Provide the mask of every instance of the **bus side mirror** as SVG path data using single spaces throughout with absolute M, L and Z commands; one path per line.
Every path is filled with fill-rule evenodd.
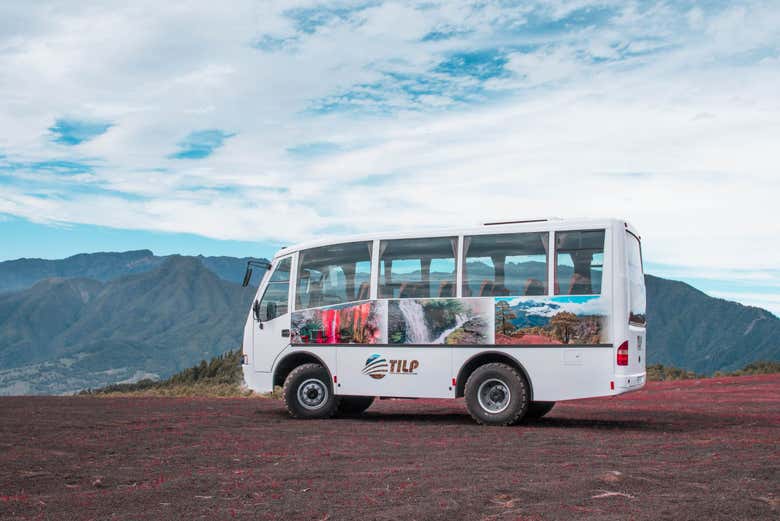
M 261 313 L 261 308 L 259 300 L 255 300 L 252 307 L 253 313 L 255 319 L 258 323 L 261 330 L 263 327 L 263 325 L 260 313 Z
M 266 315 L 268 320 L 271 320 L 277 317 L 277 304 L 274 302 L 268 302 Z
M 243 279 L 242 286 L 242 287 L 246 287 L 248 286 L 252 276 L 253 270 L 250 266 L 247 266 L 247 268 Z

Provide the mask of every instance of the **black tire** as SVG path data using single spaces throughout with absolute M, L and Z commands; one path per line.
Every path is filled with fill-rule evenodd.
M 356 416 L 360 415 L 368 409 L 372 404 L 374 400 L 374 397 L 359 396 L 342 396 L 338 408 L 338 414 L 348 416 Z
M 333 417 L 339 404 L 339 397 L 335 396 L 330 381 L 330 376 L 327 370 L 321 365 L 313 363 L 299 365 L 288 375 L 284 383 L 283 394 L 287 410 L 292 417 L 303 419 L 320 419 Z
M 552 410 L 556 402 L 537 402 L 535 401 L 530 403 L 527 411 L 524 418 L 537 419 L 541 418 Z
M 523 418 L 529 406 L 529 385 L 523 375 L 511 366 L 501 363 L 488 363 L 477 368 L 467 379 L 465 387 L 465 400 L 468 411 L 478 424 L 504 426 L 514 424 Z

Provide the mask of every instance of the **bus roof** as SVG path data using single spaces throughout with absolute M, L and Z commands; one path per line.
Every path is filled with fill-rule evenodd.
M 382 240 L 447 236 L 470 235 L 557 230 L 620 226 L 639 238 L 638 232 L 627 220 L 612 218 L 571 219 L 551 218 L 536 218 L 519 220 L 487 222 L 475 227 L 402 229 L 402 230 L 339 236 L 330 236 L 319 239 L 304 242 L 280 249 L 273 258 L 281 257 L 297 251 L 335 244 L 375 240 Z

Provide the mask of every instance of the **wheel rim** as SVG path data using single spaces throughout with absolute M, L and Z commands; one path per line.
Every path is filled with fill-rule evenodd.
M 483 409 L 488 412 L 494 414 L 499 413 L 507 409 L 511 400 L 511 393 L 507 384 L 501 380 L 494 378 L 485 381 L 481 383 L 477 391 L 478 402 Z
M 328 393 L 327 386 L 321 381 L 317 379 L 308 379 L 301 383 L 298 388 L 297 393 L 299 403 L 305 408 L 309 410 L 315 410 L 320 408 L 324 405 L 328 398 Z

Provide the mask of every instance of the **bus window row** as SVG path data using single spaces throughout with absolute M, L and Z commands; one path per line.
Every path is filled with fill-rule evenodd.
M 549 291 L 548 263 L 551 256 L 549 232 L 534 232 L 467 236 L 463 238 L 463 272 L 461 293 L 463 297 L 521 296 L 547 295 Z M 444 298 L 456 296 L 458 237 L 446 237 L 380 240 L 378 255 L 378 298 Z M 299 252 L 295 297 L 297 310 L 369 299 L 370 291 L 373 241 L 362 241 L 308 249 Z M 584 295 L 601 294 L 605 231 L 600 230 L 554 232 L 554 265 L 553 293 L 557 295 Z M 289 279 L 289 264 L 285 258 L 277 269 L 287 270 L 284 275 L 274 273 L 271 278 L 274 293 L 279 293 L 277 307 L 287 307 L 286 298 L 282 299 L 282 278 Z

